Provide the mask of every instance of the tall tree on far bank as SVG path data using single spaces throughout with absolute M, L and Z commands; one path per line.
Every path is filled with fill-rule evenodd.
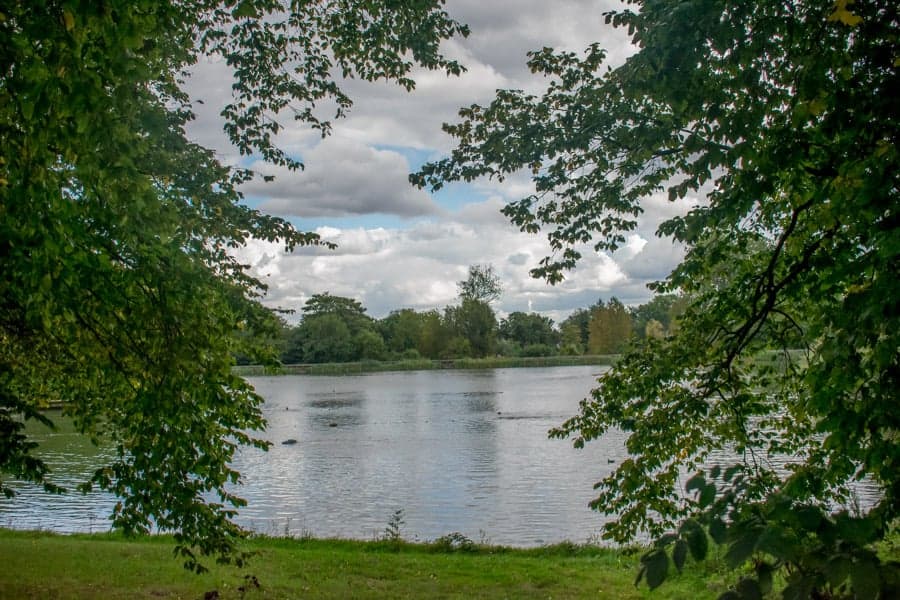
M 186 70 L 206 56 L 221 60 L 234 74 L 231 98 L 223 113 L 226 133 L 239 152 L 292 168 L 302 166 L 274 143 L 286 119 L 326 133 L 353 103 L 332 74 L 414 87 L 410 75 L 416 65 L 458 74 L 461 66 L 439 54 L 440 41 L 467 31 L 443 12 L 441 0 L 410 3 L 338 0 L 286 3 L 265 1 L 108 0 L 101 2 L 5 2 L 0 5 L 0 473 L 58 490 L 36 447 L 24 432 L 25 422 L 52 420 L 40 410 L 49 400 L 60 400 L 80 431 L 112 448 L 115 455 L 81 487 L 107 490 L 120 498 L 112 513 L 112 526 L 126 532 L 171 531 L 186 565 L 199 568 L 199 555 L 215 554 L 222 560 L 242 560 L 236 545 L 244 531 L 231 520 L 244 501 L 234 492 L 241 476 L 230 465 L 240 445 L 269 446 L 257 433 L 265 427 L 258 396 L 247 382 L 231 373 L 235 354 L 274 365 L 274 351 L 256 342 L 277 334 L 277 318 L 257 302 L 265 288 L 230 252 L 253 238 L 282 243 L 287 250 L 320 242 L 316 235 L 298 232 L 288 223 L 246 207 L 237 188 L 254 174 L 220 164 L 214 152 L 189 141 L 184 131 L 194 112 L 179 83 Z M 0 490 L 11 496 L 15 491 L 0 480 Z
M 604 305 L 601 301 L 590 312 L 588 348 L 591 354 L 615 354 L 621 352 L 631 337 L 633 332 L 631 315 L 626 308 L 617 298 L 613 297 Z
M 461 354 L 455 357 L 471 356 L 479 358 L 494 354 L 497 332 L 497 322 L 495 314 L 488 303 L 471 298 L 463 297 L 459 306 L 448 306 L 445 310 L 445 321 L 447 329 L 460 339 L 465 340 L 467 350 L 461 347 L 456 350 Z
M 463 299 L 469 299 L 489 303 L 499 298 L 502 293 L 502 286 L 498 275 L 496 274 L 492 265 L 473 265 L 469 267 L 467 279 L 459 282 L 458 283 L 459 296 Z
M 631 0 L 626 8 L 606 14 L 607 24 L 628 29 L 637 52 L 616 68 L 605 67 L 606 53 L 595 43 L 582 54 L 544 49 L 531 53 L 529 67 L 548 81 L 541 95 L 502 89 L 489 105 L 461 109 L 461 122 L 444 128 L 458 140 L 450 158 L 425 166 L 412 180 L 437 189 L 447 181 L 506 176 L 528 169 L 536 192 L 504 207 L 504 213 L 526 232 L 545 231 L 552 251 L 532 273 L 556 283 L 588 251 L 613 251 L 623 243 L 650 196 L 662 192 L 675 204 L 702 193 L 706 200 L 661 224 L 657 233 L 686 247 L 686 256 L 656 291 L 683 294 L 686 306 L 672 335 L 639 344 L 605 375 L 580 413 L 552 433 L 583 445 L 613 429 L 624 432 L 630 456 L 596 486 L 595 508 L 616 517 L 606 526 L 606 536 L 624 542 L 645 531 L 659 541 L 643 558 L 640 576 L 655 588 L 674 566 L 707 555 L 707 534 L 727 545 L 726 558 L 733 567 L 749 562 L 751 570 L 728 596 L 759 597 L 773 586 L 772 572 L 783 568 L 785 597 L 894 597 L 900 593 L 898 565 L 882 562 L 874 547 L 900 515 L 900 406 L 900 230 L 900 4 L 881 0 L 830 1 L 718 0 L 674 2 Z M 857 514 L 847 511 L 855 484 L 865 478 L 880 493 Z M 682 492 L 680 474 L 697 471 Z
M 526 313 L 517 311 L 509 314 L 506 318 L 501 320 L 498 332 L 501 337 L 515 342 L 523 347 L 531 345 L 542 345 L 554 349 L 559 340 L 559 334 L 554 328 L 552 319 L 537 313 Z

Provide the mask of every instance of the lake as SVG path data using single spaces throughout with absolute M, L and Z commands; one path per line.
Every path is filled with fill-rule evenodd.
M 382 534 L 396 510 L 402 511 L 401 535 L 407 539 L 429 540 L 457 531 L 474 540 L 514 546 L 532 546 L 563 541 L 583 542 L 597 538 L 605 517 L 588 508 L 594 484 L 608 474 L 625 458 L 624 437 L 613 432 L 577 451 L 568 440 L 548 440 L 547 431 L 574 414 L 606 366 L 511 369 L 425 371 L 363 374 L 352 376 L 286 376 L 250 378 L 266 402 L 263 409 L 270 426 L 261 436 L 274 444 L 268 453 L 245 447 L 236 458 L 235 466 L 243 475 L 244 484 L 238 491 L 250 504 L 240 511 L 238 522 L 260 533 L 371 539 Z M 65 532 L 106 530 L 114 499 L 107 494 L 52 496 L 31 485 L 15 484 L 20 494 L 12 500 L 0 499 L 0 525 L 18 528 L 37 528 Z M 62 423 L 57 432 L 41 431 L 42 454 L 54 470 L 54 481 L 70 487 L 85 479 L 104 454 L 72 430 L 71 424 Z M 874 488 L 863 491 L 863 496 L 878 494 Z
M 569 441 L 548 440 L 547 431 L 573 415 L 606 366 L 515 369 L 424 371 L 361 374 L 356 376 L 286 376 L 250 378 L 266 402 L 263 409 L 270 426 L 262 436 L 275 445 L 267 452 L 245 447 L 234 463 L 245 479 L 238 492 L 250 502 L 237 521 L 261 533 L 369 539 L 382 533 L 395 511 L 402 510 L 404 538 L 426 540 L 453 532 L 499 544 L 530 546 L 566 540 L 583 542 L 599 533 L 603 517 L 588 508 L 593 484 L 607 474 L 624 455 L 622 440 L 611 439 L 576 451 Z M 0 525 L 67 532 L 106 530 L 113 498 L 105 494 L 52 496 L 31 485 L 16 484 L 18 497 L 0 500 Z M 72 430 L 71 425 L 63 422 L 57 432 L 39 431 L 44 457 L 54 467 L 54 481 L 70 487 L 85 479 L 104 454 Z M 288 438 L 298 443 L 282 445 Z

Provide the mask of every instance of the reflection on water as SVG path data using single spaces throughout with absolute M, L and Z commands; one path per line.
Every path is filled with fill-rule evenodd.
M 29 425 L 28 432 L 40 441 L 39 455 L 51 469 L 53 482 L 65 488 L 69 492 L 61 496 L 48 495 L 41 487 L 15 482 L 7 482 L 19 493 L 12 499 L 0 498 L 0 526 L 17 528 L 40 529 L 61 532 L 83 531 L 88 532 L 109 530 L 108 518 L 115 503 L 110 495 L 96 492 L 85 494 L 76 491 L 76 486 L 88 480 L 96 467 L 113 458 L 114 452 L 96 448 L 86 436 L 78 434 L 70 420 L 60 418 L 57 413 L 49 415 L 56 423 L 56 430 L 51 430 L 40 424 Z
M 549 440 L 546 432 L 577 412 L 579 403 L 595 383 L 599 367 L 562 367 L 558 368 L 382 373 L 335 377 L 290 376 L 252 378 L 252 382 L 266 400 L 264 410 L 270 427 L 262 436 L 274 444 L 267 453 L 250 448 L 242 449 L 234 462 L 245 483 L 237 492 L 250 502 L 237 519 L 244 525 L 264 533 L 369 538 L 382 532 L 394 511 L 402 508 L 405 522 L 402 533 L 407 538 L 432 539 L 456 530 L 476 540 L 484 536 L 494 543 L 524 546 L 567 540 L 584 541 L 598 533 L 604 517 L 588 509 L 594 483 L 610 473 L 625 456 L 622 437 L 613 433 L 579 451 L 569 441 Z M 51 497 L 31 487 L 19 485 L 21 495 L 11 501 L 0 499 L 0 525 L 73 531 L 104 530 L 114 501 L 106 495 Z M 100 458 L 87 442 L 69 429 L 41 436 L 46 443 L 44 454 L 62 484 L 73 485 L 87 476 Z

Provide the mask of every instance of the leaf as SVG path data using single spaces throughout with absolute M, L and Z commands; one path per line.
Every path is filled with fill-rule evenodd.
M 751 534 L 743 537 L 731 544 L 726 554 L 725 559 L 730 568 L 736 568 L 744 563 L 754 552 L 758 536 Z
M 825 515 L 820 508 L 815 506 L 805 505 L 794 510 L 799 523 L 804 530 L 809 531 L 816 531 Z
M 687 541 L 683 539 L 679 539 L 675 544 L 672 555 L 672 559 L 675 566 L 678 571 L 681 572 L 686 561 L 688 553 L 688 545 Z
M 736 584 L 736 591 L 743 600 L 762 600 L 762 592 L 757 581 L 751 578 L 743 578 Z
M 871 561 L 862 561 L 851 566 L 850 576 L 853 590 L 858 600 L 875 600 L 878 595 L 881 588 L 880 577 L 879 571 L 876 564 Z
M 698 561 L 705 559 L 707 554 L 709 545 L 706 533 L 700 526 L 687 533 L 687 542 L 689 546 L 692 557 Z
M 761 594 L 767 594 L 771 592 L 773 587 L 773 574 L 774 570 L 771 564 L 764 562 L 757 563 L 757 565 L 755 570 Z
M 849 577 L 853 566 L 849 557 L 841 555 L 832 557 L 826 564 L 825 573 L 826 579 L 831 586 L 836 587 L 842 584 Z
M 705 508 L 714 502 L 716 495 L 716 489 L 715 485 L 711 484 L 706 484 L 702 489 L 699 496 L 698 503 L 701 508 Z
M 728 590 L 719 596 L 717 600 L 741 600 L 741 596 L 737 592 L 733 590 Z
M 832 22 L 840 22 L 851 27 L 857 26 L 862 20 L 862 18 L 848 10 L 847 6 L 853 3 L 853 0 L 837 0 L 835 3 L 835 10 L 827 17 L 827 21 Z
M 685 485 L 685 489 L 689 494 L 693 491 L 702 489 L 706 484 L 705 478 L 703 472 L 698 472 L 687 481 Z
M 237 19 L 246 18 L 255 18 L 257 15 L 256 8 L 253 2 L 247 0 L 243 0 L 236 7 L 232 14 L 233 18 Z
M 73 14 L 67 9 L 63 9 L 63 18 L 65 29 L 70 32 L 74 29 L 75 22 Z
M 667 576 L 669 563 L 669 558 L 666 552 L 662 548 L 651 552 L 643 556 L 641 561 L 646 570 L 645 576 L 648 585 L 651 590 L 656 588 L 663 583 Z
M 726 469 L 723 475 L 723 480 L 726 482 L 730 482 L 735 475 L 743 470 L 743 465 L 736 464 Z
M 667 533 L 662 536 L 656 541 L 654 545 L 658 548 L 663 548 L 667 546 L 678 539 L 678 535 L 671 533 Z
M 710 536 L 717 544 L 724 544 L 727 539 L 727 525 L 722 519 L 714 518 L 710 520 L 708 529 Z

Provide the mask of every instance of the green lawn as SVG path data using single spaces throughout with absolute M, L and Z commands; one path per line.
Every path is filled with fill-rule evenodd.
M 243 570 L 212 565 L 211 572 L 199 576 L 185 570 L 172 554 L 173 542 L 168 536 L 128 540 L 116 535 L 56 535 L 48 533 L 0 530 L 0 598 L 200 598 L 207 597 L 230 598 L 674 598 L 695 599 L 714 598 L 725 589 L 725 576 L 713 563 L 697 565 L 650 593 L 645 586 L 633 587 L 638 554 L 590 547 L 563 546 L 532 550 L 481 548 L 472 552 L 440 550 L 434 545 L 347 541 L 258 538 L 247 541 L 248 548 L 258 553 Z

